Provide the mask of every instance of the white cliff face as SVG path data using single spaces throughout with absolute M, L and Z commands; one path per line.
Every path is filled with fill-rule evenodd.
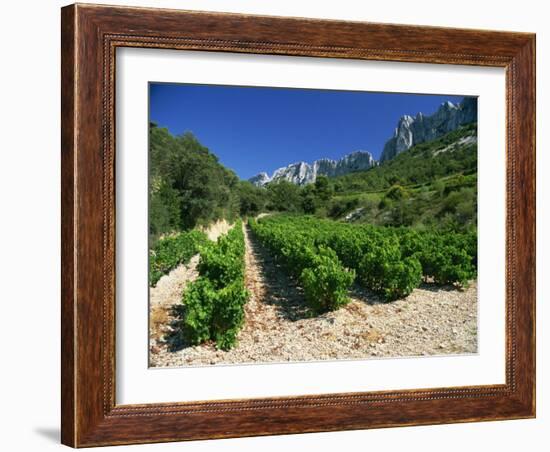
M 268 174 L 264 172 L 262 172 L 248 180 L 254 185 L 258 186 L 262 186 L 266 184 L 271 180 Z
M 318 175 L 324 175 L 330 177 L 340 176 L 355 171 L 359 171 L 368 169 L 376 165 L 376 162 L 370 153 L 366 151 L 357 151 L 343 157 L 339 160 L 323 159 L 317 160 L 311 164 L 304 162 L 299 162 L 277 169 L 273 174 L 271 178 L 265 173 L 261 173 L 248 180 L 256 186 L 262 186 L 270 182 L 276 182 L 282 180 L 288 181 L 298 185 L 305 185 L 310 183 L 314 183 Z
M 304 185 L 315 181 L 315 177 L 311 167 L 308 163 L 304 162 L 298 162 L 276 170 L 270 180 L 273 182 L 284 180 L 294 183 L 298 185 Z
M 464 124 L 477 121 L 477 99 L 473 98 L 465 98 L 460 104 L 456 105 L 448 101 L 442 103 L 437 112 L 430 116 L 426 116 L 419 112 L 414 118 L 407 115 L 402 117 L 399 121 L 393 137 L 386 142 L 380 160 L 382 162 L 393 158 L 400 153 L 418 144 L 435 139 L 447 133 L 457 129 L 460 126 Z
M 412 126 L 415 120 L 410 116 L 405 114 L 400 120 L 396 129 L 394 133 L 395 139 L 395 147 L 398 153 L 408 149 L 412 146 L 413 142 L 413 137 Z

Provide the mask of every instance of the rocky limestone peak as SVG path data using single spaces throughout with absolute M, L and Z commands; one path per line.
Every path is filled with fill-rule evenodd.
M 447 101 L 442 102 L 442 103 L 439 108 L 439 110 L 443 110 L 447 111 L 454 110 L 458 108 L 458 106 L 447 100 Z
M 271 178 L 269 176 L 266 172 L 260 172 L 260 173 L 253 177 L 248 180 L 254 185 L 259 186 L 263 186 L 269 182 L 270 182 Z
M 370 152 L 366 151 L 355 151 L 349 154 L 348 154 L 341 159 L 337 162 L 336 167 L 348 172 L 360 170 L 367 169 L 371 167 L 376 166 L 377 163 Z
M 401 117 L 392 137 L 386 143 L 382 152 L 380 160 L 382 162 L 392 159 L 397 155 L 417 144 L 435 139 L 451 131 L 455 130 L 462 125 L 471 122 L 477 121 L 477 99 L 473 97 L 466 97 L 462 102 L 456 105 L 449 101 L 443 102 L 434 114 L 427 116 L 419 113 L 413 118 L 408 115 Z
M 314 183 L 318 175 L 324 175 L 328 177 L 334 177 L 347 174 L 354 171 L 359 171 L 369 169 L 377 164 L 370 152 L 366 151 L 356 151 L 346 155 L 339 160 L 335 160 L 324 158 L 317 160 L 310 164 L 306 162 L 297 162 L 278 169 L 274 172 L 271 178 L 265 173 L 261 173 L 248 180 L 256 186 L 262 186 L 270 182 L 275 182 L 285 180 L 300 185 L 305 185 L 310 183 Z
M 304 162 L 298 162 L 289 165 L 285 167 L 280 168 L 276 170 L 271 178 L 271 181 L 276 182 L 276 181 L 285 180 L 299 185 L 303 185 L 309 183 L 314 182 L 315 178 L 313 174 L 312 167 L 308 163 Z

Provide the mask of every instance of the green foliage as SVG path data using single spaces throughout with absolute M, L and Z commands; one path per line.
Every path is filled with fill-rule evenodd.
M 286 180 L 281 180 L 267 185 L 268 207 L 272 210 L 279 211 L 298 212 L 302 211 L 302 200 L 300 194 L 300 187 Z
M 279 260 L 288 273 L 300 279 L 302 284 L 312 295 L 309 299 L 320 298 L 323 306 L 338 306 L 337 296 L 331 294 L 334 286 L 329 286 L 325 276 L 316 266 L 320 255 L 338 257 L 323 265 L 336 275 L 343 275 L 346 268 L 355 270 L 359 284 L 382 295 L 389 301 L 407 295 L 424 280 L 440 284 L 455 284 L 464 285 L 476 276 L 477 256 L 477 236 L 475 230 L 465 233 L 449 231 L 427 230 L 421 231 L 403 227 L 395 228 L 343 223 L 306 216 L 292 215 L 272 215 L 250 223 L 253 231 L 260 240 Z M 319 286 L 325 295 L 321 296 L 314 290 L 315 283 Z M 343 293 L 338 285 L 338 294 Z M 304 273 L 307 268 L 313 270 Z
M 314 255 L 310 266 L 303 269 L 300 277 L 300 281 L 304 289 L 306 299 L 311 309 L 316 313 L 321 313 L 335 310 L 346 304 L 350 301 L 348 294 L 348 289 L 355 279 L 355 272 L 343 268 L 335 252 L 329 248 L 320 246 L 317 255 Z
M 210 280 L 206 278 L 199 278 L 187 286 L 183 296 L 184 302 L 184 313 L 182 325 L 184 337 L 194 345 L 207 341 L 211 338 L 211 323 L 212 315 L 217 296 L 217 292 Z
M 458 223 L 462 224 L 466 224 L 468 220 L 476 217 L 477 204 L 476 200 L 477 196 L 475 189 L 467 187 L 469 188 L 461 188 L 456 191 L 451 191 L 445 199 L 444 199 L 442 208 L 440 211 L 440 215 L 448 213 L 452 214 Z
M 207 242 L 208 240 L 205 234 L 196 230 L 188 232 L 184 232 L 158 240 L 154 247 L 150 250 L 149 261 L 149 278 L 150 286 L 154 287 L 160 278 L 167 273 L 180 264 L 188 262 L 191 257 L 199 252 L 199 248 Z
M 388 190 L 392 185 L 408 186 L 413 185 L 428 184 L 437 179 L 458 173 L 473 174 L 477 172 L 477 147 L 475 143 L 457 146 L 453 149 L 442 152 L 438 152 L 462 138 L 477 134 L 477 124 L 473 123 L 462 127 L 435 140 L 419 144 L 374 168 L 364 171 L 353 173 L 330 180 L 336 193 L 351 193 Z
M 189 132 L 179 136 L 172 136 L 167 129 L 158 127 L 154 124 L 150 124 L 150 175 L 149 198 L 150 207 L 149 220 L 149 231 L 152 241 L 161 234 L 176 230 L 191 229 L 200 224 L 205 224 L 220 218 L 234 218 L 239 211 L 240 206 L 238 177 L 231 171 L 219 163 L 218 158 L 205 147 Z
M 151 180 L 150 196 L 149 203 L 149 231 L 152 239 L 154 240 L 160 235 L 169 231 L 176 231 L 180 226 L 180 214 L 179 207 L 181 199 L 179 194 L 171 185 L 161 178 L 155 180 Z
M 473 261 L 472 256 L 468 254 L 464 244 L 456 246 L 439 243 L 428 244 L 424 250 L 418 253 L 418 257 L 422 265 L 424 273 L 427 277 L 432 277 L 435 283 L 442 284 L 457 284 L 466 286 L 470 280 L 474 278 L 476 274 L 476 270 Z
M 317 198 L 315 192 L 315 187 L 312 185 L 305 185 L 301 190 L 300 194 L 302 198 L 301 206 L 304 213 L 309 214 L 314 214 L 318 206 Z
M 291 182 L 285 180 L 281 180 L 267 184 L 266 188 L 262 189 L 267 195 L 267 202 L 266 206 L 269 210 L 281 212 L 302 213 L 314 214 L 319 208 L 324 207 L 329 203 L 334 191 L 332 185 L 327 177 L 322 175 L 317 177 L 315 183 L 299 186 Z
M 414 187 L 407 187 L 393 186 L 385 192 L 339 196 L 332 201 L 332 205 L 342 205 L 349 200 L 357 198 L 358 214 L 354 216 L 353 221 L 383 226 L 409 226 L 422 229 L 436 229 L 458 231 L 466 231 L 477 224 L 477 178 L 476 174 L 466 176 L 459 174 L 443 179 L 439 179 L 430 184 Z
M 236 225 L 226 235 L 219 238 L 216 246 L 210 246 L 202 249 L 199 263 L 197 267 L 200 275 L 207 278 L 219 289 L 228 285 L 235 280 L 244 278 L 244 237 L 242 231 L 242 227 Z M 242 224 L 239 220 L 238 225 Z
M 273 250 L 276 246 L 280 246 L 280 247 L 276 255 L 286 268 L 287 272 L 297 278 L 301 275 L 303 269 L 314 265 L 315 259 L 315 249 L 311 244 L 302 242 L 299 236 L 294 237 L 286 241 L 283 237 L 279 236 L 272 241 L 271 246 Z
M 320 202 L 325 203 L 329 200 L 333 194 L 333 188 L 330 183 L 328 177 L 323 175 L 319 175 L 316 179 L 314 184 L 316 197 L 318 198 Z
M 355 278 L 355 272 L 344 268 L 335 252 L 326 246 L 316 246 L 313 235 L 307 233 L 302 235 L 298 228 L 286 227 L 287 223 L 257 221 L 251 220 L 249 223 L 253 231 L 260 240 L 276 257 L 288 273 L 300 281 L 305 293 L 306 300 L 314 313 L 337 309 L 348 302 L 347 290 Z M 291 216 L 286 218 L 298 219 L 303 218 Z
M 242 222 L 238 220 L 228 234 L 219 238 L 216 244 L 201 248 L 201 258 L 198 266 L 199 278 L 188 286 L 183 294 L 184 312 L 182 324 L 182 335 L 193 344 L 197 344 L 210 340 L 214 340 L 218 348 L 228 350 L 236 344 L 236 339 L 244 319 L 244 307 L 249 295 L 244 286 L 244 255 L 245 251 L 244 236 L 242 229 Z
M 254 186 L 254 185 L 247 181 L 239 181 L 237 188 L 237 196 L 239 200 L 239 212 L 241 216 L 254 216 L 261 212 L 265 209 L 267 200 L 266 189 Z
M 391 187 L 390 188 L 386 193 L 385 197 L 390 199 L 393 200 L 401 200 L 409 197 L 410 195 L 407 189 L 401 186 L 396 184 Z
M 308 194 L 303 197 L 302 204 L 302 208 L 304 213 L 309 214 L 314 214 L 317 208 L 316 200 L 313 194 Z
M 358 210 L 351 221 L 382 226 L 409 226 L 422 229 L 437 229 L 457 231 L 465 231 L 477 224 L 477 145 L 470 140 L 459 141 L 477 135 L 476 124 L 471 124 L 462 127 L 436 140 L 420 144 L 373 168 L 330 179 L 330 183 L 334 189 L 334 194 L 328 204 L 327 216 L 338 219 L 353 209 Z M 349 200 L 354 200 L 358 204 L 352 207 Z M 318 209 L 315 213 L 318 217 L 323 212 Z
M 211 336 L 220 349 L 227 350 L 233 347 L 237 341 L 237 335 L 243 324 L 244 318 L 244 306 L 248 299 L 249 295 L 245 288 L 243 279 L 236 279 L 231 283 L 217 291 L 211 322 Z
M 466 286 L 470 280 L 476 277 L 477 271 L 477 234 L 474 230 L 466 233 L 448 232 L 420 232 L 408 231 L 402 235 L 401 244 L 403 254 L 417 258 L 421 264 L 424 277 L 438 284 L 455 284 Z
M 393 201 L 390 199 L 392 198 L 384 197 L 380 200 L 378 207 L 380 210 L 391 208 L 393 205 Z
M 337 309 L 349 301 L 348 291 L 357 276 L 358 283 L 390 300 L 406 296 L 423 281 L 438 284 L 466 285 L 477 273 L 477 147 L 475 143 L 458 145 L 459 140 L 477 134 L 477 124 L 464 126 L 436 140 L 417 145 L 393 159 L 370 169 L 335 178 L 319 176 L 315 183 L 301 187 L 284 180 L 260 188 L 239 179 L 190 133 L 174 137 L 166 129 L 150 124 L 150 182 L 149 187 L 150 285 L 154 286 L 161 276 L 200 251 L 199 278 L 188 286 L 183 295 L 181 334 L 194 344 L 215 340 L 217 347 L 226 350 L 234 346 L 244 319 L 244 306 L 249 296 L 244 285 L 244 236 L 240 219 L 228 234 L 211 243 L 204 234 L 192 229 L 221 218 L 252 217 L 266 210 L 288 213 L 249 221 L 253 232 L 274 255 L 282 267 L 300 283 L 312 313 L 320 313 Z M 296 214 L 305 213 L 340 218 L 355 209 L 354 218 L 369 224 L 349 224 Z M 182 230 L 191 231 L 175 234 L 171 233 Z
M 398 244 L 394 239 L 393 241 L 387 240 L 372 248 L 364 254 L 359 266 L 358 270 L 360 277 L 360 282 L 366 287 L 378 293 L 383 294 L 385 298 L 389 301 L 404 297 L 411 293 L 420 283 L 422 279 L 422 268 L 419 261 L 413 257 L 403 258 Z
M 444 182 L 440 179 L 439 179 L 432 184 L 433 189 L 438 196 L 441 197 L 442 197 L 445 191 L 446 186 Z
M 319 176 L 314 184 L 299 186 L 284 180 L 259 188 L 246 181 L 239 181 L 234 173 L 220 164 L 217 158 L 190 133 L 172 137 L 168 130 L 150 124 L 150 235 L 152 244 L 160 236 L 169 232 L 188 229 L 222 218 L 233 219 L 237 216 L 254 216 L 266 210 L 309 214 L 339 218 L 355 209 L 362 208 L 353 220 L 384 226 L 412 226 L 422 228 L 440 228 L 450 230 L 466 230 L 477 222 L 476 186 L 477 182 L 477 147 L 475 143 L 457 144 L 461 139 L 477 134 L 477 125 L 473 123 L 462 127 L 438 139 L 415 146 L 392 159 L 366 171 L 360 171 L 334 178 Z

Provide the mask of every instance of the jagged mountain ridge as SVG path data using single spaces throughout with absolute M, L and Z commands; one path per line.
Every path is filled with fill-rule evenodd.
M 324 175 L 330 177 L 334 177 L 346 174 L 353 171 L 359 171 L 369 169 L 377 164 L 371 153 L 367 151 L 355 151 L 337 160 L 325 158 L 317 160 L 310 164 L 306 162 L 300 162 L 294 163 L 276 170 L 271 177 L 265 172 L 260 173 L 248 180 L 256 186 L 262 186 L 268 183 L 284 180 L 294 183 L 298 185 L 303 185 L 315 182 L 318 175 Z
M 472 122 L 477 122 L 477 99 L 472 97 L 465 97 L 463 101 L 456 105 L 449 101 L 443 102 L 435 113 L 427 116 L 419 113 L 414 117 L 407 115 L 402 116 L 399 120 L 393 136 L 386 143 L 381 154 L 380 163 L 390 160 L 400 153 L 409 149 L 415 145 L 438 138 L 456 129 L 462 125 Z M 356 151 L 346 155 L 339 160 L 335 160 L 324 158 L 315 161 L 311 164 L 304 162 L 299 162 L 277 169 L 271 177 L 266 173 L 262 172 L 248 180 L 256 186 L 263 186 L 268 183 L 284 180 L 300 185 L 314 183 L 318 175 L 325 175 L 329 177 L 341 176 L 352 172 L 367 170 L 379 164 L 368 151 Z
M 415 117 L 407 115 L 401 117 L 394 132 L 393 137 L 388 140 L 385 145 L 380 158 L 380 162 L 384 162 L 393 158 L 400 153 L 409 149 L 414 145 L 433 140 L 455 130 L 462 125 L 473 122 L 477 122 L 477 99 L 473 97 L 465 97 L 463 101 L 456 105 L 449 101 L 444 102 L 434 114 L 426 116 L 419 112 Z

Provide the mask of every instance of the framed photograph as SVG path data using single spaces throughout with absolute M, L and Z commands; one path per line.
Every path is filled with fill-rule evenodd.
M 62 443 L 79 447 L 524 418 L 535 417 L 535 38 L 534 34 L 75 4 L 62 8 Z

